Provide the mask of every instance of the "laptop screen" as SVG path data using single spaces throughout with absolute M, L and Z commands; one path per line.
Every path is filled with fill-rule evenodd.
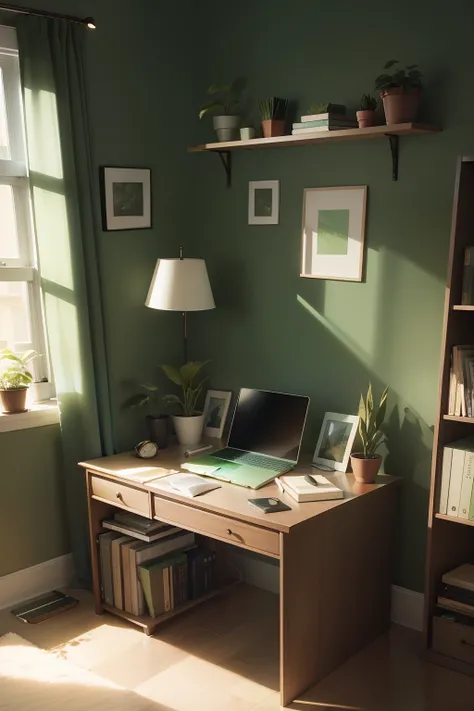
M 309 397 L 243 388 L 241 388 L 231 428 L 228 446 L 234 448 L 272 456 L 297 462 L 309 403 Z

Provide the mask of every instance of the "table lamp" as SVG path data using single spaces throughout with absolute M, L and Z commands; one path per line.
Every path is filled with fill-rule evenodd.
M 158 259 L 145 303 L 148 307 L 160 310 L 183 312 L 184 362 L 188 361 L 187 334 L 187 312 L 209 310 L 215 308 L 215 304 L 209 280 L 205 260 L 199 259 L 183 258 L 183 251 L 181 246 L 179 258 L 171 259 Z

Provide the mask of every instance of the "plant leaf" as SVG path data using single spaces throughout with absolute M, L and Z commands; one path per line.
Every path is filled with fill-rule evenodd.
M 158 392 L 159 390 L 158 386 L 155 385 L 151 383 L 141 383 L 141 387 L 151 392 Z
M 150 399 L 148 395 L 143 393 L 141 394 L 136 394 L 131 396 L 123 403 L 122 407 L 125 409 L 135 409 L 143 406 L 148 403 Z
M 389 69 L 394 66 L 394 65 L 399 63 L 399 60 L 390 60 L 384 65 L 384 69 L 386 70 Z
M 233 80 L 235 81 L 230 84 L 213 84 L 207 89 L 207 93 L 211 95 L 213 94 L 229 92 L 230 91 L 234 88 L 235 82 L 238 80 Z
M 199 118 L 201 119 L 208 113 L 219 108 L 221 109 L 225 109 L 225 105 L 223 102 L 219 102 L 215 101 L 217 102 L 212 102 L 201 106 L 199 113 Z
M 204 366 L 207 362 L 191 361 L 181 366 L 180 370 L 181 382 L 184 387 L 191 383 L 198 373 Z
M 182 386 L 182 382 L 181 375 L 179 370 L 173 366 L 166 365 L 162 365 L 161 367 L 163 371 L 168 378 L 172 382 L 179 386 Z
M 21 354 L 20 358 L 23 363 L 27 363 L 37 356 L 37 354 L 35 350 L 30 349 Z

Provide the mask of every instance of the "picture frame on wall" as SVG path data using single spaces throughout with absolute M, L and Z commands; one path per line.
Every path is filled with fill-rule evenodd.
M 100 176 L 102 207 L 103 229 L 109 231 L 144 229 L 151 228 L 152 224 L 151 215 L 151 170 L 146 168 L 100 167 Z
M 313 188 L 304 190 L 302 236 L 301 277 L 333 280 L 362 281 L 363 275 L 367 190 L 367 186 Z
M 204 432 L 206 436 L 214 438 L 222 438 L 232 396 L 232 391 L 207 390 L 204 408 Z
M 272 180 L 270 181 L 253 181 L 249 182 L 248 212 L 248 224 L 253 225 L 275 225 L 279 223 L 279 180 Z
M 343 472 L 347 471 L 350 456 L 358 428 L 359 420 L 359 416 L 348 415 L 330 412 L 326 412 L 322 424 L 312 462 L 315 467 Z

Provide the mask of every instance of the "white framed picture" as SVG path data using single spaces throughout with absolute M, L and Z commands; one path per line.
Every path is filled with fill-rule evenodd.
M 151 169 L 101 167 L 101 182 L 103 229 L 107 231 L 120 230 L 147 229 L 151 227 Z
M 358 416 L 339 414 L 340 413 L 327 412 L 324 417 L 315 451 L 313 457 L 313 464 L 322 468 L 344 472 L 346 472 L 348 467 L 349 459 L 354 441 L 357 432 L 359 420 Z
M 228 391 L 208 390 L 206 396 L 204 408 L 204 432 L 206 436 L 213 437 L 222 438 L 223 433 L 231 400 L 232 396 L 232 392 Z
M 257 225 L 273 225 L 279 223 L 279 180 L 272 181 L 253 181 L 249 182 L 248 217 L 248 224 Z
M 367 190 L 367 186 L 351 186 L 347 187 L 304 189 L 303 210 L 301 272 L 300 277 L 354 281 L 362 281 L 363 275 L 364 248 Z

